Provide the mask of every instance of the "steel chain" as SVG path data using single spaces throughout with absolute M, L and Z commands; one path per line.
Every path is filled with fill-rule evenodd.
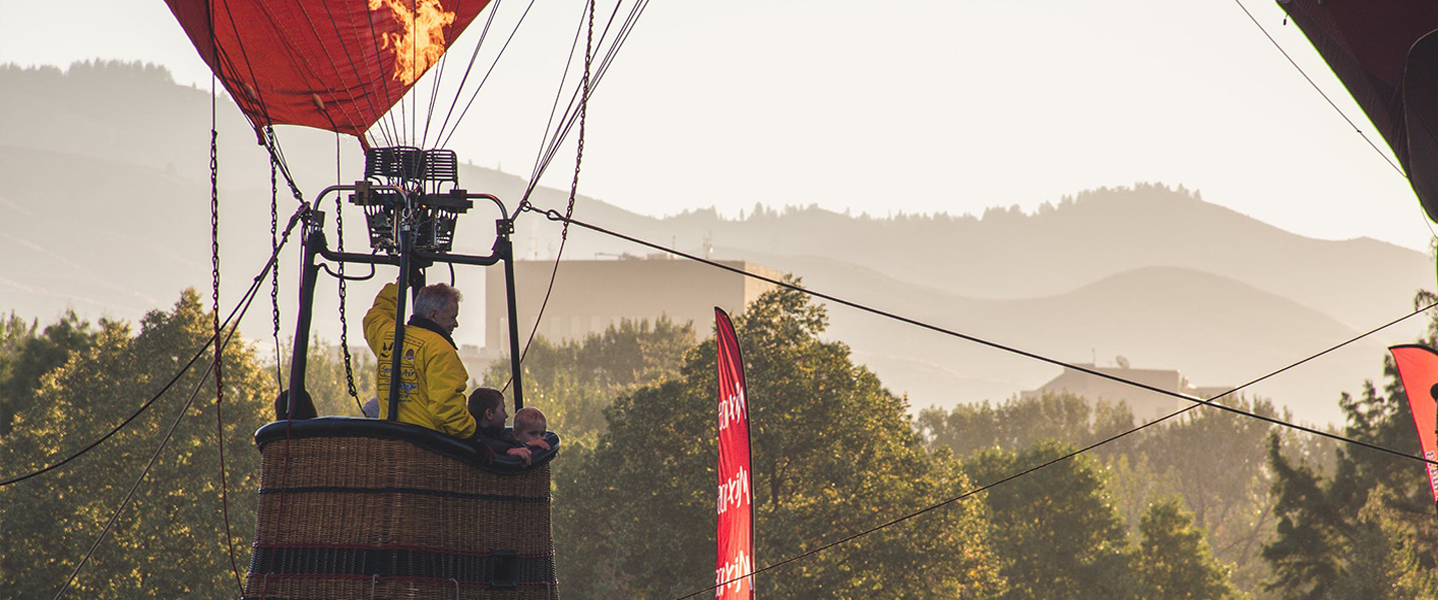
M 345 275 L 345 264 L 342 260 L 338 265 L 339 318 L 341 327 L 340 342 L 345 373 L 347 392 L 352 397 L 363 415 L 363 405 L 358 398 L 357 389 L 353 375 L 352 359 L 349 349 L 347 333 L 346 301 L 347 295 L 347 281 Z M 344 253 L 344 236 L 342 212 L 342 204 L 340 196 L 336 195 L 337 249 L 340 253 Z
M 217 407 L 222 401 L 223 396 L 222 373 L 222 345 L 220 341 L 221 330 L 220 319 L 220 280 L 219 231 L 218 170 L 217 151 L 217 131 L 212 129 L 210 152 L 211 197 L 210 208 L 212 241 L 211 245 L 212 257 L 212 311 L 214 338 L 216 401 Z
M 281 364 L 281 348 L 279 336 L 280 328 L 280 311 L 278 301 L 280 264 L 276 259 L 271 272 L 272 333 L 275 347 L 275 372 L 277 388 L 283 389 L 283 372 Z M 278 218 L 277 205 L 278 185 L 278 166 L 276 158 L 271 154 L 270 159 L 272 195 L 271 200 L 271 227 L 272 257 L 278 253 Z M 272 127 L 266 127 L 266 136 L 272 139 L 274 134 Z
M 590 92 L 590 77 L 592 62 L 592 52 L 593 30 L 595 11 L 595 0 L 589 0 L 588 28 L 586 44 L 585 67 L 583 75 L 583 94 L 580 104 L 580 126 L 577 144 L 576 167 L 571 186 L 571 191 L 565 215 L 566 219 L 561 232 L 562 241 L 567 240 L 567 234 L 569 226 L 568 220 L 572 215 L 577 195 L 577 189 L 584 148 L 587 111 L 587 102 Z

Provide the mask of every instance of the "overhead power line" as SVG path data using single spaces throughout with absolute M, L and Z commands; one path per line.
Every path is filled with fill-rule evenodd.
M 1204 399 L 1166 390 L 958 332 L 798 286 L 791 283 L 736 268 L 568 217 L 553 209 L 543 210 L 527 205 L 522 210 L 542 213 L 549 220 L 573 225 L 710 266 L 915 326 L 1044 362 L 1071 369 L 1131 386 L 1192 402 L 1190 406 L 1048 461 L 854 534 L 764 567 L 749 574 L 701 589 L 676 599 L 683 600 L 705 593 L 742 579 L 772 570 L 906 521 L 1071 458 L 1201 407 L 1207 406 L 1288 428 L 1298 430 L 1407 459 L 1430 464 L 1437 462 L 1366 442 L 1226 406 L 1215 401 L 1316 359 L 1420 314 L 1438 307 L 1438 302 L 1422 306 L 1403 316 L 1300 360 L 1210 398 Z
M 947 500 L 933 504 L 857 533 L 761 568 L 753 573 L 705 588 L 676 599 L 683 600 L 716 589 L 745 578 L 769 571 L 898 524 L 996 487 L 1097 448 L 1162 422 L 1168 421 L 1208 404 L 1196 403 L 1150 422 L 1143 424 L 1048 461 L 967 491 Z M 1438 306 L 1434 303 L 1415 310 L 1408 314 L 1324 350 L 1207 399 L 1210 402 L 1233 394 L 1279 374 L 1297 367 Z M 1359 445 L 1392 453 L 1392 451 L 1361 442 L 1353 442 Z
M 1372 149 L 1401 176 L 1407 179 L 1407 175 L 1402 168 L 1386 155 L 1351 118 L 1346 115 L 1337 105 L 1296 62 L 1247 8 L 1240 0 L 1234 0 L 1237 5 L 1268 40 L 1309 84 L 1350 127 L 1365 140 Z
M 992 348 L 1148 391 L 1211 407 L 1345 443 L 1364 447 L 1402 458 L 1438 466 L 1436 461 L 1313 428 L 1254 413 L 1212 401 L 1165 389 L 1082 366 L 942 327 L 799 286 L 789 282 L 750 272 L 670 248 L 568 217 L 553 209 L 543 210 L 529 206 L 522 210 L 541 212 L 548 220 L 567 223 L 747 277 L 759 280 L 883 317 Z M 1357 337 L 1358 340 L 1437 306 L 1435 302 Z M 1351 340 L 1255 381 L 1261 380 L 1351 343 Z
M 1226 397 L 1354 343 L 1438 306 L 1436 302 L 1419 308 L 1401 317 L 1350 338 L 1326 349 L 1209 398 L 1203 399 L 1179 395 L 1193 404 L 1155 420 L 1145 423 L 1050 460 L 964 492 L 954 497 L 932 504 L 864 530 L 763 567 L 748 574 L 701 589 L 675 599 L 684 600 L 721 588 L 726 585 L 773 570 L 923 515 L 1085 453 L 1135 433 L 1175 418 L 1204 406 L 1229 408 L 1213 401 Z M 1360 446 L 1428 463 L 1434 463 L 1423 458 L 1405 454 L 1386 448 L 1340 436 L 1327 436 Z M 663 250 L 660 246 L 576 222 L 577 225 Z M 1238 410 L 1230 410 L 1239 414 L 1306 431 L 1309 429 Z M 828 299 L 828 297 L 799 287 L 756 276 L 761 279 L 792 289 Z M 748 273 L 706 260 L 694 259 L 707 264 L 750 275 Z M 693 258 L 682 253 L 666 250 L 687 258 Z M 1129 384 L 1135 383 L 1119 378 L 1111 378 Z M 854 307 L 846 301 L 834 300 Z
M 1349 126 L 1386 162 L 1407 182 L 1408 174 L 1386 154 L 1382 150 L 1317 84 L 1295 61 L 1240 0 L 1234 0 L 1238 6 L 1258 29 L 1289 63 Z M 1438 237 L 1438 231 L 1435 231 L 1426 212 L 1420 205 L 1419 210 L 1423 222 L 1433 236 Z

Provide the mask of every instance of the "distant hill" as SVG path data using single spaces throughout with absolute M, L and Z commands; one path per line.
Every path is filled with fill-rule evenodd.
M 799 275 L 809 287 L 968 334 L 1073 362 L 1108 361 L 1120 353 L 1140 368 L 1177 368 L 1199 385 L 1239 384 L 1409 311 L 1414 290 L 1432 285 L 1433 267 L 1422 253 L 1372 240 L 1321 241 L 1292 234 L 1203 200 L 1197 191 L 1140 184 L 1078 193 L 1032 214 L 997 207 L 978 217 L 938 215 L 852 216 L 814 208 L 756 208 L 738 220 L 699 210 L 661 218 L 634 214 L 597 199 L 580 197 L 575 217 L 686 251 L 701 253 L 707 241 L 715 258 L 745 259 Z M 209 91 L 175 85 L 161 68 L 103 62 L 60 70 L 0 67 L 0 252 L 9 259 L 0 271 L 0 309 L 49 320 L 68 304 L 86 315 L 137 319 L 144 310 L 171 304 L 183 286 L 209 286 Z M 832 307 L 832 337 L 845 341 L 896 392 L 907 392 L 915 406 L 997 399 L 1040 386 L 1060 369 L 842 307 Z M 269 172 L 267 158 L 233 105 L 218 106 L 225 303 L 234 303 L 269 251 Z M 1255 388 L 1313 421 L 1332 420 L 1338 393 L 1381 375 L 1383 345 L 1412 340 L 1420 326 L 1413 322 Z M 522 257 L 551 258 L 557 250 L 559 226 L 533 214 L 521 219 L 514 243 Z M 524 189 L 521 177 L 463 164 L 461 178 L 467 188 L 495 193 L 513 205 Z M 648 254 L 647 248 L 573 229 L 564 256 L 591 259 L 597 253 Z M 334 136 L 287 127 L 281 134 L 287 156 L 334 156 Z M 479 210 L 460 224 L 461 248 L 483 254 L 492 238 L 492 215 Z M 335 181 L 332 161 L 293 161 L 300 188 L 309 194 Z M 334 283 L 322 281 L 314 331 L 327 339 L 338 339 Z M 285 336 L 293 325 L 294 250 L 280 266 Z M 350 322 L 357 322 L 377 282 L 351 284 Z M 271 335 L 268 315 L 250 315 L 243 330 L 254 340 Z M 568 193 L 541 187 L 532 200 L 539 206 L 562 208 Z M 356 145 L 346 142 L 342 161 L 348 174 L 362 160 Z M 460 275 L 461 288 L 482 299 L 482 278 Z M 366 247 L 356 219 L 347 222 L 350 248 Z M 461 343 L 483 339 L 476 317 L 460 333 Z M 280 219 L 295 206 L 280 182 Z M 251 312 L 268 313 L 263 299 Z
M 988 298 L 1018 298 L 1063 293 L 1116 273 L 1149 266 L 1172 266 L 1219 273 L 1323 311 L 1354 327 L 1373 325 L 1394 314 L 1392 307 L 1408 307 L 1414 291 L 1434 278 L 1424 254 L 1371 239 L 1324 241 L 1294 235 L 1202 199 L 1197 192 L 1141 183 L 1133 187 L 1085 191 L 1028 215 L 1016 210 L 991 209 L 982 216 L 902 215 L 892 218 L 852 217 L 813 207 L 755 211 L 742 220 L 723 220 L 711 212 L 695 212 L 664 219 L 665 230 L 692 248 L 707 234 L 729 246 L 783 254 L 832 256 L 961 295 Z M 1374 296 L 1393 299 L 1393 305 L 1376 302 Z

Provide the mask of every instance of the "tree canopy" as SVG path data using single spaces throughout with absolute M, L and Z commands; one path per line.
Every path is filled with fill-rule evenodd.
M 940 497 L 956 495 L 969 487 L 968 480 L 954 465 L 928 456 L 907 415 L 904 400 L 884 390 L 872 372 L 852 362 L 847 346 L 819 339 L 827 321 L 824 309 L 799 292 L 780 290 L 766 293 L 734 320 L 745 362 L 752 427 L 756 547 L 761 566 L 879 524 Z M 560 483 L 555 500 L 567 513 L 555 523 L 560 546 L 574 551 L 560 563 L 562 581 L 573 582 L 578 596 L 662 597 L 680 595 L 707 587 L 714 559 L 714 495 L 716 483 L 715 348 L 712 338 L 688 353 L 678 377 L 622 395 L 605 413 L 608 425 L 593 451 L 582 456 L 578 476 Z M 981 503 L 960 503 L 906 523 L 756 578 L 758 593 L 780 597 L 989 597 L 1003 586 L 987 542 L 988 530 Z

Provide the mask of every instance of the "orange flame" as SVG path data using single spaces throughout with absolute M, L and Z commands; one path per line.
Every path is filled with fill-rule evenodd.
M 394 78 L 406 85 L 411 85 L 441 57 L 446 49 L 445 28 L 453 23 L 456 17 L 454 12 L 444 10 L 440 0 L 367 0 L 370 12 L 386 8 L 396 22 L 401 25 L 401 32 L 381 34 L 383 47 L 394 51 Z

